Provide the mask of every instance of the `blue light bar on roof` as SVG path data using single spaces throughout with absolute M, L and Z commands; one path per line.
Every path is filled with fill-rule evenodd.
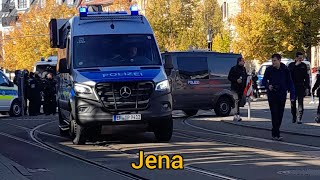
M 80 17 L 87 17 L 88 12 L 88 8 L 86 7 L 80 7 L 79 9 Z
M 139 15 L 139 10 L 137 5 L 133 5 L 130 7 L 131 15 Z

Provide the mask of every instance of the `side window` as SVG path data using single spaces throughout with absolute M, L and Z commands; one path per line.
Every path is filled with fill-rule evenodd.
M 9 85 L 9 81 L 8 80 L 5 76 L 4 74 L 0 73 L 0 86 L 8 86 Z
M 179 57 L 178 56 L 177 61 L 180 77 L 182 79 L 209 79 L 208 67 L 207 58 L 205 57 Z
M 211 69 L 211 73 L 210 74 L 212 78 L 216 78 L 227 77 L 231 68 L 235 65 L 236 65 L 236 58 L 226 57 L 217 57 L 212 60 L 210 68 Z

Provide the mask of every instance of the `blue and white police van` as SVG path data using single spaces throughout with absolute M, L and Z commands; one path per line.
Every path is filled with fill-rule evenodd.
M 9 113 L 10 116 L 14 117 L 21 116 L 22 114 L 21 102 L 19 101 L 18 94 L 18 87 L 11 81 L 9 79 L 4 73 L 4 72 L 0 70 L 0 110 L 1 114 L 8 113 Z
M 52 48 L 58 48 L 58 62 L 57 66 L 58 80 L 58 102 L 60 129 L 60 135 L 71 135 L 74 144 L 84 144 L 86 140 L 93 139 L 101 134 L 111 134 L 124 133 L 128 135 L 132 133 L 149 131 L 154 132 L 156 139 L 160 141 L 167 141 L 171 139 L 173 129 L 172 114 L 172 98 L 169 83 L 163 66 L 159 49 L 152 29 L 147 19 L 132 8 L 131 14 L 124 12 L 88 12 L 88 8 L 80 7 L 80 16 L 75 16 L 70 19 L 51 19 L 50 24 L 50 42 Z

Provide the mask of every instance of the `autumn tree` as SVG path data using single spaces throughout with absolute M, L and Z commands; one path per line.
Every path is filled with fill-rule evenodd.
M 135 3 L 134 1 L 126 0 L 114 0 L 112 4 L 113 5 L 108 6 L 108 9 L 111 11 L 129 11 L 131 3 Z
M 208 29 L 212 29 L 215 33 L 219 32 L 222 26 L 220 9 L 216 0 L 149 0 L 148 0 L 148 4 L 147 11 L 146 15 L 152 26 L 154 31 L 161 50 L 167 49 L 168 50 L 186 50 L 191 46 L 203 49 L 207 48 L 206 35 Z
M 316 45 L 319 41 L 320 19 L 320 4 L 313 0 L 284 0 L 280 1 L 276 0 L 241 0 L 241 11 L 234 20 L 236 28 L 237 34 L 235 45 L 234 47 L 237 52 L 241 52 L 247 59 L 257 59 L 264 61 L 269 58 L 272 53 L 282 53 L 284 56 L 292 58 L 294 53 L 297 51 L 304 51 L 310 49 L 312 45 Z
M 212 47 L 213 51 L 220 52 L 222 52 L 229 53 L 230 51 L 232 41 L 231 32 L 226 30 L 222 29 L 220 33 L 219 31 L 218 35 L 217 33 L 213 40 L 213 45 Z
M 50 48 L 49 39 L 49 23 L 52 18 L 67 18 L 71 17 L 76 14 L 76 9 L 68 8 L 65 4 L 61 5 L 55 3 L 55 0 L 46 0 L 45 4 L 42 7 L 38 4 L 32 5 L 29 10 L 29 11 L 21 15 L 18 22 L 13 28 L 8 37 L 6 37 L 3 43 L 4 52 L 4 59 L 3 66 L 8 69 L 12 70 L 25 68 L 31 70 L 36 61 L 39 61 L 41 57 L 47 57 L 51 55 L 55 55 L 57 50 Z

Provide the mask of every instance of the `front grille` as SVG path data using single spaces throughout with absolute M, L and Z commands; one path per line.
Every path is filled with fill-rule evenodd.
M 147 108 L 150 100 L 150 97 L 154 89 L 154 84 L 151 82 L 113 82 L 111 83 L 100 83 L 96 84 L 95 90 L 103 105 L 107 110 L 111 111 L 134 110 L 142 110 Z M 126 93 L 122 93 L 125 91 Z

